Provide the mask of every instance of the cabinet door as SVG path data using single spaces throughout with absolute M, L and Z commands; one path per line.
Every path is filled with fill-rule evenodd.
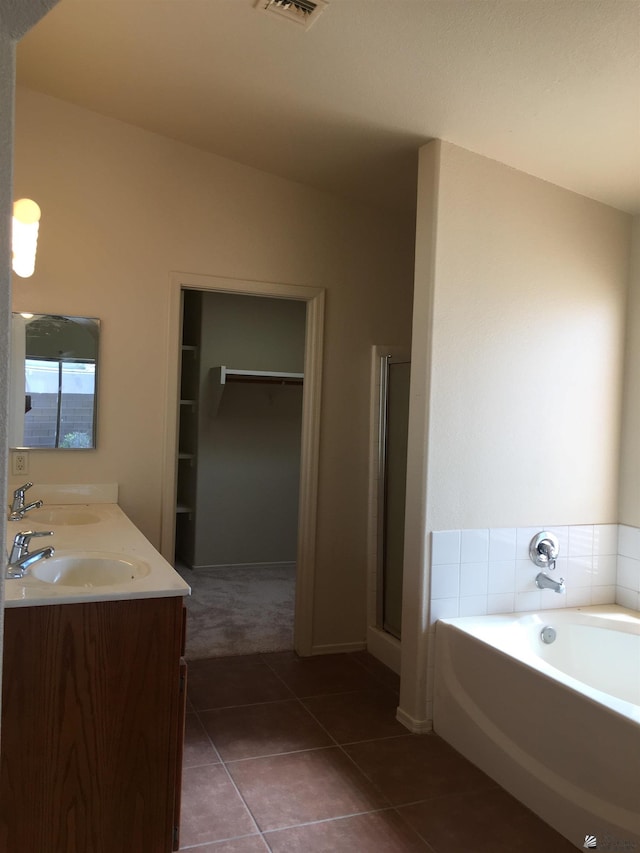
M 90 853 L 168 853 L 172 850 L 179 714 L 179 682 L 182 600 L 168 598 L 6 609 L 5 614 L 2 732 L 0 755 L 0 850 L 24 853 L 58 852 Z

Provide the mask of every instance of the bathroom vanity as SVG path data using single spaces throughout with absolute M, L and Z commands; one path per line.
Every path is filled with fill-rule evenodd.
M 34 565 L 25 578 L 6 581 L 0 779 L 0 851 L 84 853 L 165 853 L 178 848 L 179 803 L 186 689 L 184 598 L 190 589 L 114 503 L 41 508 L 22 521 L 7 523 L 7 542 L 18 529 L 52 529 L 55 555 Z

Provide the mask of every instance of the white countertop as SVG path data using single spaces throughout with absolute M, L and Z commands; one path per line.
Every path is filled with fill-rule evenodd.
M 21 521 L 7 521 L 6 546 L 10 547 L 16 533 L 29 530 L 40 531 L 53 530 L 53 536 L 33 539 L 30 551 L 49 546 L 54 547 L 56 556 L 82 551 L 106 552 L 145 561 L 149 568 L 149 573 L 133 580 L 107 586 L 66 586 L 41 581 L 31 575 L 30 570 L 22 579 L 5 579 L 5 607 L 11 607 L 179 596 L 190 595 L 190 589 L 173 567 L 165 560 L 115 503 L 95 503 L 85 504 L 72 503 L 64 505 L 46 504 L 42 509 L 30 512 Z M 86 523 L 61 523 L 53 524 L 38 520 L 37 514 L 55 510 L 63 520 L 65 515 L 77 519 L 78 514 L 85 514 Z

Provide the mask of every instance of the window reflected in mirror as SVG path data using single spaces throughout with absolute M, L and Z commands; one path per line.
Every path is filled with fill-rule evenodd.
M 15 448 L 44 449 L 93 449 L 96 445 L 97 382 L 99 333 L 100 321 L 94 318 L 13 313 L 12 318 L 11 349 L 11 377 L 9 423 L 10 447 Z

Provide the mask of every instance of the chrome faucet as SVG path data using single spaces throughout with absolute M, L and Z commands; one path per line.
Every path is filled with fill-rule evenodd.
M 8 519 L 11 521 L 20 520 L 24 517 L 26 513 L 33 509 L 43 506 L 43 500 L 37 500 L 25 506 L 25 492 L 33 486 L 33 483 L 27 482 L 14 491 L 13 499 Z
M 565 583 L 563 577 L 556 581 L 543 572 L 540 572 L 535 579 L 536 586 L 540 589 L 552 589 L 557 593 L 561 593 L 565 592 Z
M 37 537 L 53 535 L 53 531 L 23 531 L 15 535 L 13 544 L 8 561 L 5 576 L 8 579 L 20 578 L 24 577 L 29 567 L 37 561 L 51 557 L 54 553 L 54 548 L 49 546 L 33 552 L 29 552 L 29 545 L 32 538 Z

